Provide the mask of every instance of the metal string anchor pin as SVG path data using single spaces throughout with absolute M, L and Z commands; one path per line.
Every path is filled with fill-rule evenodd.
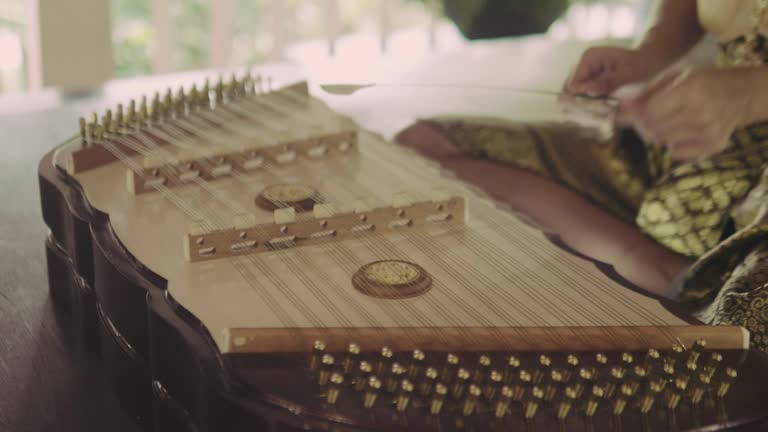
M 312 353 L 310 356 L 309 366 L 310 370 L 314 371 L 318 369 L 322 356 L 325 354 L 326 346 L 325 342 L 319 340 L 314 342 Z
M 365 361 L 361 361 L 358 368 L 354 381 L 354 389 L 357 391 L 363 391 L 365 388 L 368 379 L 371 375 L 373 371 L 373 367 L 369 362 Z
M 360 356 L 361 351 L 359 345 L 354 343 L 350 343 L 348 347 L 347 354 L 342 363 L 342 370 L 346 373 L 350 373 L 356 366 Z
M 737 371 L 732 368 L 726 368 L 722 375 L 721 381 L 718 383 L 716 393 L 717 397 L 721 399 L 725 397 L 730 389 L 733 383 L 737 377 Z
M 383 376 L 391 369 L 391 365 L 393 360 L 394 352 L 388 347 L 382 347 L 380 354 L 375 370 L 376 375 Z
M 329 354 L 324 354 L 321 359 L 320 371 L 318 375 L 318 385 L 325 385 L 327 384 L 331 374 L 331 370 L 334 366 L 335 360 L 333 356 Z
M 434 387 L 437 382 L 438 376 L 438 372 L 435 368 L 429 367 L 425 370 L 424 375 L 422 380 L 418 386 L 419 395 L 425 398 L 431 393 Z
M 385 388 L 387 392 L 392 393 L 396 391 L 401 381 L 405 377 L 406 369 L 397 362 L 393 363 L 391 368 L 390 373 L 385 380 L 386 384 Z
M 434 388 L 434 392 L 431 400 L 429 406 L 430 414 L 435 415 L 439 415 L 443 407 L 444 403 L 448 390 L 446 386 L 441 383 L 437 383 Z
M 500 419 L 504 417 L 508 411 L 512 401 L 513 395 L 513 389 L 507 386 L 503 386 L 499 392 L 499 396 L 495 404 L 494 411 L 496 419 Z
M 366 389 L 363 399 L 365 408 L 369 409 L 373 407 L 378 397 L 379 391 L 382 384 L 380 380 L 374 376 L 368 378 Z
M 409 379 L 414 380 L 418 378 L 424 368 L 425 364 L 425 360 L 426 356 L 421 350 L 414 350 L 412 354 L 412 358 L 410 363 L 408 367 L 408 375 Z
M 340 392 L 340 388 L 344 381 L 344 376 L 337 372 L 335 372 L 330 375 L 328 390 L 326 394 L 326 399 L 327 403 L 331 404 L 335 404 L 338 398 Z
M 410 399 L 412 393 L 414 389 L 413 384 L 409 380 L 405 379 L 400 382 L 400 389 L 397 395 L 396 400 L 396 410 L 401 413 L 407 409 Z

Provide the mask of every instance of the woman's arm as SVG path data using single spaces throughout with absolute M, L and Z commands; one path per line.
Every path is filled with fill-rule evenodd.
M 653 62 L 653 75 L 671 65 L 687 53 L 702 37 L 704 33 L 698 19 L 697 0 L 660 0 L 657 4 L 654 19 L 636 49 Z
M 582 56 L 574 71 L 565 83 L 564 90 L 573 93 L 583 93 L 598 96 L 606 95 L 625 85 L 650 80 L 685 54 L 702 37 L 703 31 L 698 22 L 696 0 L 661 0 L 656 11 L 654 20 L 644 37 L 635 49 L 609 46 L 599 46 L 588 49 Z

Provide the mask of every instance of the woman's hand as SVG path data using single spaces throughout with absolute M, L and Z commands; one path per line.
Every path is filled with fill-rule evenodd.
M 564 85 L 564 92 L 578 94 L 584 94 L 592 96 L 608 96 L 621 86 L 649 79 L 657 72 L 658 66 L 654 55 L 641 50 L 636 50 L 617 47 L 601 46 L 587 49 L 582 56 L 575 69 Z
M 752 122 L 752 96 L 759 83 L 755 83 L 739 69 L 688 69 L 667 74 L 659 78 L 638 96 L 622 101 L 620 108 L 620 116 L 635 127 L 640 133 L 660 145 L 668 146 L 673 159 L 686 160 L 714 155 L 725 149 L 734 130 Z

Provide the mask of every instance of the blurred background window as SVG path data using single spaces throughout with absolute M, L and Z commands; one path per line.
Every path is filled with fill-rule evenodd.
M 269 61 L 286 61 L 295 63 L 313 75 L 366 75 L 370 72 L 383 70 L 394 64 L 407 65 L 427 55 L 457 48 L 473 40 L 536 34 L 559 40 L 573 39 L 594 40 L 610 38 L 631 39 L 640 32 L 652 0 L 208 0 L 102 0 L 110 2 L 113 76 L 119 78 L 197 69 L 253 65 Z M 23 90 L 29 86 L 29 10 L 31 4 L 45 4 L 40 0 L 0 0 L 0 92 Z M 56 0 L 81 3 L 87 0 Z
M 25 54 L 26 18 L 26 13 L 23 1 L 19 0 L 0 0 L 0 93 L 20 90 L 26 87 L 26 78 L 27 74 Z

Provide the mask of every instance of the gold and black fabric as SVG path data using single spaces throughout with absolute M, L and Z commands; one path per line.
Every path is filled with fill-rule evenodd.
M 484 119 L 432 119 L 431 124 L 467 154 L 517 166 L 548 177 L 580 193 L 602 208 L 625 220 L 633 222 L 645 233 L 673 251 L 697 259 L 696 263 L 680 282 L 680 301 L 706 323 L 742 325 L 752 332 L 752 345 L 768 352 L 768 219 L 759 213 L 768 199 L 768 160 L 768 123 L 757 124 L 735 131 L 725 151 L 706 159 L 680 163 L 674 162 L 663 148 L 642 141 L 631 131 L 624 131 L 609 140 L 578 126 L 566 124 L 526 124 Z M 768 58 L 765 37 L 741 38 L 723 46 L 721 61 L 723 66 L 761 63 Z

